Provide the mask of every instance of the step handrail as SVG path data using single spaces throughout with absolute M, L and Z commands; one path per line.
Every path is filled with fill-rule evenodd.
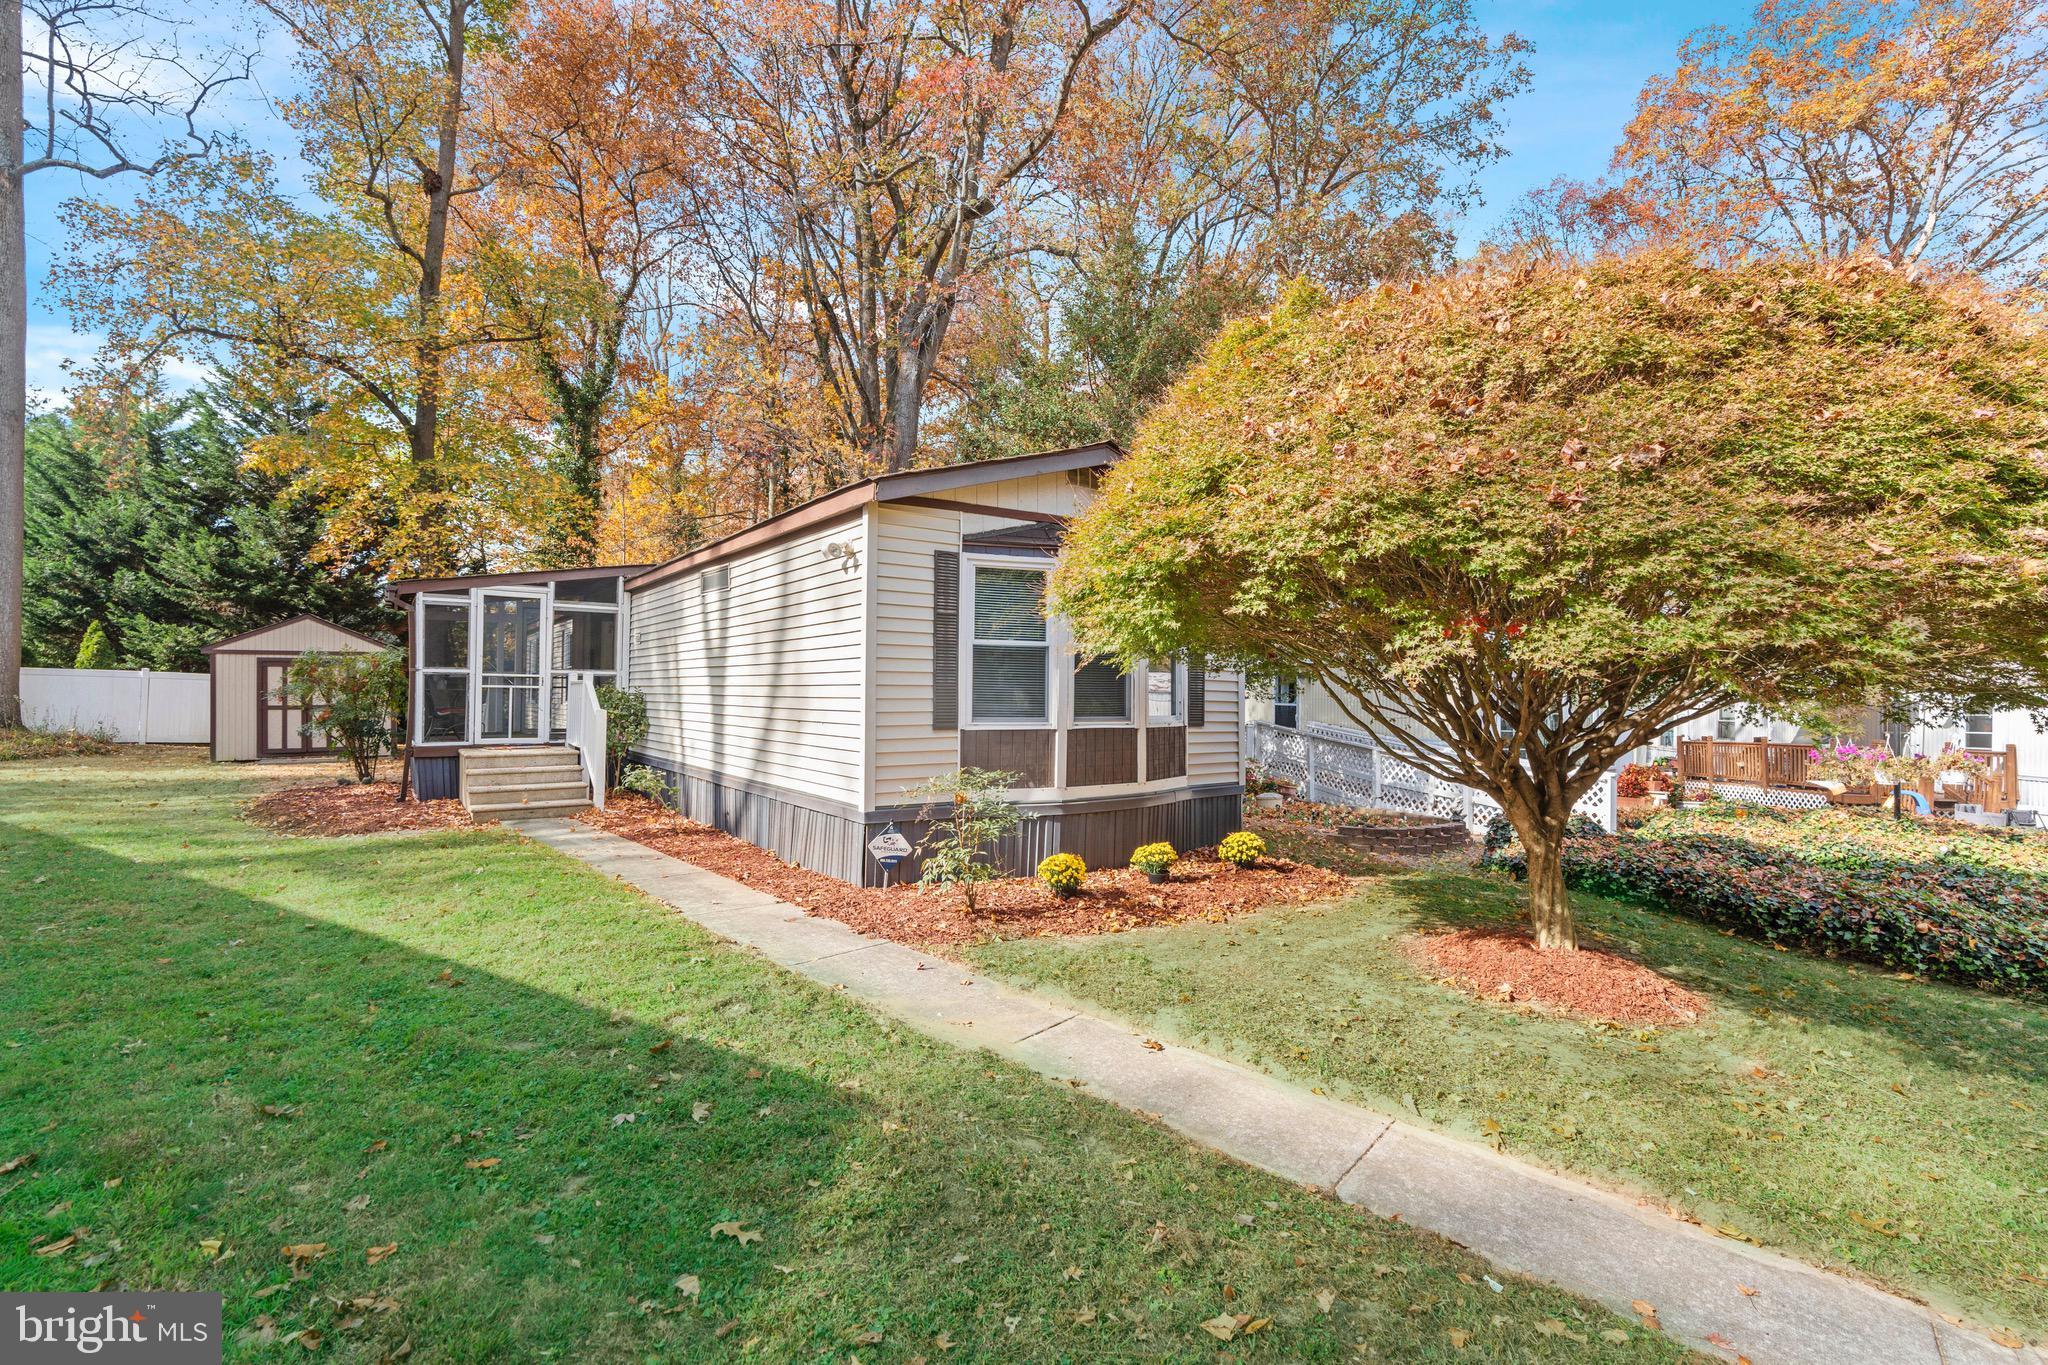
M 567 742 L 577 750 L 583 772 L 591 793 L 592 804 L 601 811 L 605 805 L 607 714 L 597 700 L 594 681 L 588 672 L 570 672 L 565 706 L 565 729 Z

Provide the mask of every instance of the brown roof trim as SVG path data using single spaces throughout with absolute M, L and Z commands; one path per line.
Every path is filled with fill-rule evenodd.
M 227 651 L 225 647 L 282 627 L 308 621 L 317 623 L 372 645 L 381 650 L 395 647 L 392 642 L 378 640 L 370 635 L 342 626 L 311 613 L 301 613 L 294 616 L 224 638 L 202 648 L 202 654 L 209 655 L 219 652 L 269 652 L 265 651 Z
M 846 518 L 874 499 L 874 479 L 854 483 L 716 540 L 654 568 L 625 583 L 629 592 L 651 587 L 736 554 L 767 546 L 816 526 Z
M 926 499 L 935 493 L 1006 479 L 1106 466 L 1124 454 L 1114 443 L 1104 442 L 1067 449 L 899 472 L 862 479 L 711 542 L 653 568 L 625 583 L 628 591 L 639 591 L 742 552 L 763 547 L 820 524 L 846 517 L 868 503 Z M 995 515 L 1014 515 L 998 510 Z
M 525 585 L 563 581 L 574 581 L 611 576 L 630 577 L 651 567 L 646 564 L 619 565 L 416 579 L 396 581 L 385 586 L 385 595 L 392 600 L 418 593 L 458 588 Z

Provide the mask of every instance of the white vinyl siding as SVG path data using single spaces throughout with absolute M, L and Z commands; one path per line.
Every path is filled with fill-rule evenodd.
M 677 768 L 758 783 L 858 806 L 863 801 L 864 689 L 867 649 L 864 597 L 865 521 L 856 516 L 725 561 L 726 587 L 706 592 L 701 569 L 631 594 L 629 686 L 647 698 L 650 725 L 644 751 Z M 826 556 L 832 542 L 850 543 L 854 557 Z
M 1204 725 L 1187 729 L 1187 784 L 1195 786 L 1240 782 L 1243 776 L 1241 745 L 1244 695 L 1243 679 L 1240 674 L 1210 669 L 1204 673 Z

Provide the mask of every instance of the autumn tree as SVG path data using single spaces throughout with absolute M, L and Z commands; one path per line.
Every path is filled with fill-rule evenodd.
M 1833 259 L 1869 252 L 1897 265 L 1934 264 L 2009 283 L 2039 272 L 2048 243 L 2048 11 L 2035 0 L 1822 0 L 1804 5 L 1765 3 L 1745 31 L 1707 28 L 1683 42 L 1675 71 L 1647 83 L 1614 164 L 1635 190 L 1703 234 L 1712 233 L 1752 249 L 1791 249 Z
M 1570 810 L 1620 756 L 1676 725 L 1738 701 L 1778 708 L 1904 689 L 1977 696 L 1984 705 L 2037 706 L 2048 696 L 2048 653 L 2038 626 L 2048 571 L 2048 475 L 2037 445 L 2048 406 L 2048 344 L 2014 312 L 1956 286 L 1922 284 L 1881 263 L 1773 259 L 1719 271 L 1670 252 L 1573 267 L 1484 261 L 1442 278 L 1336 305 L 1303 288 L 1269 316 L 1232 326 L 1156 410 L 1069 538 L 1053 594 L 1086 646 L 1137 658 L 1186 649 L 1262 673 L 1296 672 L 1322 681 L 1351 717 L 1429 775 L 1476 788 L 1501 804 L 1528 852 L 1531 915 L 1543 946 L 1576 946 L 1560 856 Z
M 152 175 L 212 150 L 213 139 L 198 120 L 220 89 L 246 75 L 247 61 L 223 50 L 212 55 L 179 44 L 180 12 L 128 0 L 0 0 L 0 48 L 10 55 L 0 65 L 0 109 L 11 111 L 0 139 L 0 728 L 18 725 L 21 715 L 19 677 L 23 638 L 24 450 L 26 422 L 27 261 L 24 200 L 29 176 L 57 170 L 98 182 L 129 175 Z M 25 31 L 24 10 L 34 23 Z
M 327 499 L 334 553 L 373 546 L 384 563 L 405 572 L 453 572 L 522 542 L 515 510 L 529 503 L 533 451 L 504 429 L 487 384 L 492 351 L 516 340 L 486 309 L 469 262 L 451 249 L 450 204 L 478 189 L 461 149 L 469 134 L 462 115 L 475 9 L 467 0 L 270 0 L 265 8 L 291 38 L 302 89 L 281 106 L 311 173 L 311 199 L 286 193 L 267 157 L 244 149 L 187 169 L 126 208 L 78 202 L 66 208 L 73 248 L 57 273 L 75 317 L 107 338 L 101 359 L 106 387 L 136 386 L 169 357 L 211 367 L 260 396 L 299 388 L 319 399 L 319 415 L 308 433 L 280 433 L 256 452 Z
M 804 303 L 808 348 L 848 444 L 880 465 L 906 468 L 917 455 L 924 403 L 965 289 L 1017 246 L 1001 228 L 1035 187 L 1043 160 L 1063 129 L 1076 83 L 1095 48 L 1130 16 L 1131 0 L 976 0 L 937 6 L 918 0 L 717 0 L 694 11 L 696 31 L 721 82 L 712 95 L 714 122 L 737 183 L 719 195 L 724 212 L 712 236 L 731 271 L 767 250 L 787 261 L 785 285 Z
M 578 0 L 536 0 L 515 15 L 502 42 L 478 64 L 476 111 L 479 171 L 489 189 L 461 205 L 460 222 L 476 244 L 485 296 L 506 318 L 545 399 L 561 493 L 541 527 L 540 558 L 550 564 L 590 563 L 598 551 L 606 459 L 626 441 L 635 410 L 628 391 L 655 389 L 665 376 L 648 363 L 637 323 L 660 305 L 647 296 L 660 277 L 689 267 L 695 167 L 712 154 L 702 129 L 701 94 L 685 33 L 642 0 L 594 5 Z

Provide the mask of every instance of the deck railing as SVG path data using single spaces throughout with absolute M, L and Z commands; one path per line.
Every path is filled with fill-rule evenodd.
M 1713 739 L 1680 740 L 1677 747 L 1680 776 L 1688 781 L 1769 789 L 1814 788 L 1807 769 L 1811 743 L 1777 743 L 1764 740 L 1728 741 Z M 1962 751 L 1984 761 L 1989 767 L 1984 775 L 1967 777 L 1961 785 L 1947 785 L 1938 792 L 1932 779 L 1909 785 L 1931 803 L 1937 799 L 1976 804 L 1988 812 L 2003 812 L 2021 803 L 2016 745 L 1999 749 L 1971 749 Z

